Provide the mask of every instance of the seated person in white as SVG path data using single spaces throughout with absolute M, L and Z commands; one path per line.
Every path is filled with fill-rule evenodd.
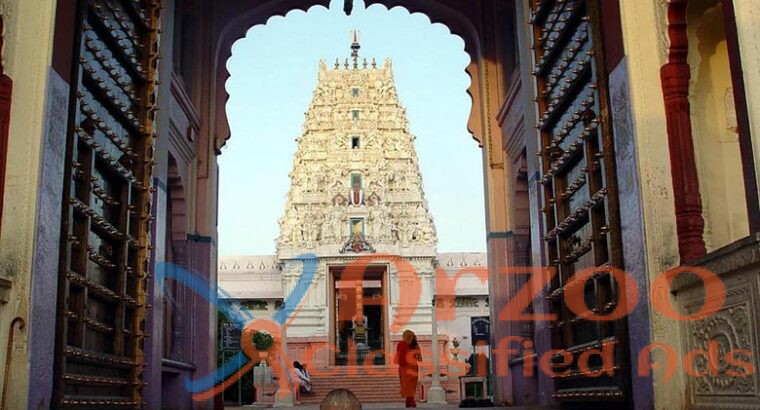
M 300 391 L 305 394 L 312 394 L 312 388 L 310 376 L 309 372 L 306 369 L 306 365 L 302 365 L 300 362 L 296 361 L 293 364 L 298 381 Z

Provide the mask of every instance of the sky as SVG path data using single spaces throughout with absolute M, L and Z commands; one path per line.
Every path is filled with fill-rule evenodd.
M 329 9 L 314 6 L 306 12 L 292 11 L 284 17 L 273 17 L 266 24 L 252 27 L 245 37 L 233 45 L 232 56 L 227 65 L 231 75 L 226 86 L 230 96 L 226 107 L 232 135 L 220 157 L 219 256 L 274 254 L 279 229 L 277 221 L 283 212 L 296 145 L 316 83 L 319 59 L 325 59 L 331 69 L 336 58 L 343 60 L 350 55 L 350 32 L 357 29 L 361 34 L 361 57 L 376 58 L 379 64 L 387 57 L 391 58 L 399 97 L 407 111 L 410 131 L 414 135 L 426 198 L 437 229 L 439 252 L 485 252 L 485 227 L 482 160 L 482 152 L 466 127 L 472 100 L 466 92 L 471 80 L 464 70 L 469 61 L 462 39 L 454 35 L 443 24 L 434 24 L 423 14 L 411 14 L 404 8 L 388 9 L 377 4 L 366 9 L 362 1 L 356 1 L 351 17 L 343 14 L 343 0 L 333 0 Z

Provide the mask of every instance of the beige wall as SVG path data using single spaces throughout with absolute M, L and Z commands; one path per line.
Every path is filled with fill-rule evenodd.
M 4 368 L 5 354 L 9 326 L 12 318 L 18 316 L 27 320 L 30 276 L 32 271 L 41 145 L 43 130 L 47 79 L 52 53 L 53 30 L 55 2 L 50 0 L 1 0 L 0 9 L 4 24 L 4 40 L 3 61 L 6 74 L 10 76 L 14 84 L 12 99 L 2 231 L 0 235 L 0 275 L 12 281 L 9 304 L 0 307 L 0 362 L 0 368 Z M 27 348 L 28 328 L 23 331 L 16 331 L 14 338 L 13 360 L 9 379 L 7 404 L 12 408 L 26 408 L 29 362 Z
M 749 114 L 750 130 L 752 136 L 756 175 L 760 176 L 760 69 L 760 29 L 760 9 L 756 0 L 733 0 L 735 10 L 738 35 L 744 75 L 744 80 L 747 97 L 747 102 Z
M 698 0 L 690 3 L 688 10 L 689 61 L 692 77 L 690 93 L 692 109 L 692 129 L 705 224 L 704 241 L 709 252 L 745 237 L 749 234 L 744 187 L 741 183 L 743 176 L 740 155 L 736 115 L 723 15 L 719 0 Z

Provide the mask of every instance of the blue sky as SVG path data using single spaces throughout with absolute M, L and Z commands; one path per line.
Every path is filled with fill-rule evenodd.
M 471 81 L 464 70 L 469 60 L 462 40 L 440 24 L 432 24 L 423 14 L 412 14 L 402 8 L 387 9 L 378 5 L 365 9 L 363 2 L 356 2 L 353 14 L 346 17 L 342 10 L 343 0 L 333 0 L 330 9 L 315 6 L 307 12 L 293 11 L 285 17 L 274 17 L 265 24 L 250 28 L 246 37 L 235 43 L 228 67 L 231 74 L 227 87 L 230 97 L 227 108 L 232 135 L 220 158 L 219 250 L 221 256 L 274 253 L 278 226 L 277 221 L 283 211 L 296 144 L 316 82 L 319 59 L 325 59 L 331 68 L 336 57 L 342 60 L 350 55 L 350 31 L 361 31 L 361 57 L 376 58 L 380 64 L 387 56 L 393 59 L 393 69 L 399 96 L 407 111 L 418 154 L 425 192 L 438 232 L 439 252 L 485 251 L 485 225 L 481 150 L 466 129 L 472 99 L 465 93 Z

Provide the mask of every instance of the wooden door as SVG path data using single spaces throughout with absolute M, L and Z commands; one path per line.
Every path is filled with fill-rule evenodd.
M 151 178 L 153 163 L 153 122 L 155 117 L 159 0 L 79 0 L 77 4 L 76 38 L 74 46 L 74 69 L 67 139 L 62 232 L 62 246 L 59 281 L 55 382 L 52 408 L 142 408 L 142 374 L 144 363 L 146 289 L 149 266 Z
M 555 400 L 592 407 L 596 402 L 606 407 L 617 401 L 624 407 L 631 402 L 626 320 L 605 321 L 589 320 L 570 309 L 566 302 L 567 284 L 574 275 L 584 271 L 594 273 L 582 289 L 582 298 L 589 310 L 596 315 L 609 315 L 618 305 L 625 292 L 605 267 L 623 268 L 622 261 L 612 132 L 610 125 L 599 16 L 600 0 L 532 0 L 532 16 L 535 74 L 537 86 L 539 154 L 541 164 L 542 208 L 545 225 L 546 262 L 558 271 L 550 286 L 548 297 L 552 311 L 559 319 L 551 324 L 553 348 L 569 351 L 573 359 L 567 374 L 555 376 Z M 606 346 L 613 348 L 614 363 L 607 368 L 597 355 L 591 356 L 586 369 L 580 365 L 583 353 Z

